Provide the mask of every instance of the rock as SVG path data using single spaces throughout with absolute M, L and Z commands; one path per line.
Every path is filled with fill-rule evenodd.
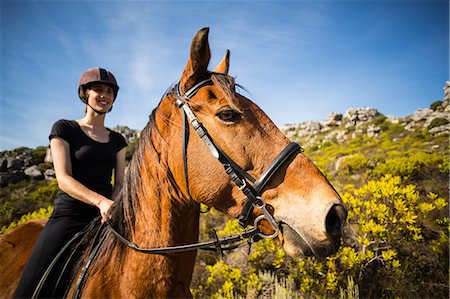
M 112 129 L 112 130 L 119 133 L 126 139 L 129 144 L 131 141 L 140 137 L 140 132 L 136 131 L 131 129 L 126 126 L 117 126 L 113 128 Z
M 344 115 L 343 118 L 344 121 L 347 121 L 345 127 L 349 128 L 350 127 L 357 126 L 365 122 L 372 120 L 373 118 L 382 114 L 378 112 L 378 110 L 374 108 L 369 108 L 365 107 L 363 108 L 356 108 L 348 109 Z
M 27 177 L 23 171 L 19 170 L 16 170 L 8 172 L 7 177 L 8 175 L 8 183 L 11 184 L 15 184 L 27 179 Z
M 433 111 L 433 113 L 429 115 L 427 119 L 426 119 L 424 124 L 423 127 L 428 128 L 428 127 L 435 118 L 441 118 L 446 119 L 450 121 L 450 114 L 445 112 Z
M 44 162 L 47 163 L 51 163 L 52 165 L 53 161 L 52 156 L 50 148 L 48 148 L 46 152 L 46 157 L 45 155 Z
M 342 131 L 338 131 L 336 135 L 336 138 L 338 142 L 341 142 L 347 139 L 347 133 L 349 133 L 345 130 L 340 130 Z
M 45 169 L 44 175 L 46 180 L 51 180 L 56 178 L 55 171 L 52 169 L 47 169 L 46 171 Z
M 7 170 L 7 159 L 0 159 L 0 172 L 6 172 Z
M 343 156 L 342 156 L 336 159 L 335 163 L 334 167 L 335 165 L 335 171 L 338 171 L 340 169 L 340 165 L 343 160 L 347 157 L 349 156 L 347 155 Z
M 450 98 L 450 81 L 446 81 L 446 83 L 444 89 L 444 99 L 448 101 Z
M 367 133 L 368 137 L 378 136 L 381 131 L 381 128 L 380 127 L 376 127 L 372 125 L 370 125 L 367 130 Z
M 387 116 L 387 121 L 388 121 L 393 124 L 398 124 L 400 121 L 401 120 L 397 117 L 391 116 Z
M 307 136 L 314 135 L 319 133 L 323 127 L 321 123 L 319 122 L 312 121 L 308 121 L 303 123 L 299 126 L 298 136 L 302 137 L 303 136 Z
M 425 109 L 418 109 L 411 117 L 413 121 L 417 122 L 423 120 L 425 120 L 430 117 L 430 116 L 433 112 L 434 111 L 428 108 L 423 108 Z
M 356 181 L 360 180 L 362 176 L 360 175 L 362 174 L 355 174 L 351 175 L 351 178 Z
M 15 170 L 19 170 L 24 166 L 24 162 L 22 160 L 12 157 L 8 157 L 7 159 L 6 157 L 7 163 L 7 169 L 8 171 Z
M 34 165 L 25 169 L 24 173 L 33 180 L 40 180 L 44 179 L 44 175 L 43 174 L 40 170 L 37 165 Z
M 410 131 L 414 131 L 416 130 L 416 126 L 415 124 L 417 123 L 413 122 L 409 122 L 411 123 L 406 124 L 404 128 L 406 128 L 404 129 Z
M 428 132 L 433 135 L 436 135 L 444 133 L 449 133 L 450 131 L 450 124 L 447 124 L 442 126 L 431 128 Z
M 343 115 L 339 113 L 331 112 L 330 114 L 329 112 L 328 118 L 329 119 L 325 120 L 324 125 L 329 127 L 340 126 L 341 124 L 342 118 L 343 120 Z
M 4 188 L 5 187 L 9 184 L 9 177 L 7 173 L 0 173 L 0 187 Z

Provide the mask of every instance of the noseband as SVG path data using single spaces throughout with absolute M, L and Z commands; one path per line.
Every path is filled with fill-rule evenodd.
M 188 102 L 202 87 L 213 83 L 210 78 L 198 83 L 182 94 L 179 83 L 174 86 L 170 92 L 175 95 L 177 107 L 182 110 L 183 122 L 183 154 L 185 181 L 188 194 L 192 199 L 189 190 L 189 183 L 187 167 L 187 149 L 188 135 L 189 129 L 185 127 L 190 123 L 210 152 L 222 165 L 225 171 L 236 186 L 246 197 L 246 199 L 238 219 L 240 226 L 244 228 L 249 224 L 249 220 L 254 208 L 261 210 L 262 214 L 255 218 L 253 225 L 257 227 L 260 221 L 265 220 L 269 222 L 274 231 L 271 235 L 266 235 L 259 232 L 259 236 L 265 238 L 274 238 L 278 233 L 279 227 L 278 223 L 267 209 L 265 201 L 261 196 L 263 190 L 273 176 L 290 158 L 303 151 L 298 143 L 292 142 L 285 147 L 276 157 L 258 179 L 256 179 L 243 169 L 228 156 L 225 153 L 213 140 L 191 109 Z

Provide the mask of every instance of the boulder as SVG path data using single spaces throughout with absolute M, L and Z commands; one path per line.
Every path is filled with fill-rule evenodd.
M 6 172 L 7 170 L 7 166 L 8 164 L 7 159 L 0 159 L 0 172 Z
M 44 175 L 46 180 L 51 180 L 56 178 L 55 171 L 52 169 L 47 169 L 46 171 L 45 169 Z
M 443 133 L 449 133 L 450 131 L 450 124 L 445 124 L 447 125 L 438 126 L 440 127 L 435 127 L 429 130 L 429 133 L 433 135 L 437 135 Z
M 343 119 L 348 121 L 347 127 L 354 126 L 356 126 L 364 122 L 370 121 L 371 120 L 375 117 L 381 115 L 377 109 L 373 108 L 363 107 L 365 108 L 356 108 L 348 109 L 345 114 L 344 113 Z
M 367 136 L 370 137 L 378 136 L 381 131 L 381 128 L 380 127 L 376 127 L 372 125 L 370 125 L 367 130 Z
M 26 175 L 33 180 L 40 180 L 44 179 L 44 175 L 43 174 L 37 165 L 33 165 L 33 166 L 26 168 L 24 172 L 25 174 Z
M 7 159 L 6 157 L 7 163 L 7 169 L 8 171 L 19 170 L 23 167 L 24 167 L 24 161 L 14 157 L 8 157 Z
M 419 121 L 428 119 L 433 113 L 433 110 L 432 110 L 428 108 L 423 108 L 425 109 L 418 109 L 411 117 L 413 121 L 417 122 Z
M 324 125 L 329 127 L 340 126 L 343 118 L 343 115 L 339 113 L 334 112 L 330 112 L 332 113 L 329 113 L 327 120 L 325 120 Z
M 27 179 L 27 177 L 23 171 L 21 170 L 14 170 L 9 172 L 8 171 L 7 176 L 8 184 L 15 184 Z
M 46 152 L 46 157 L 45 155 L 44 162 L 47 163 L 51 163 L 52 165 L 53 161 L 50 148 L 48 148 Z
M 446 81 L 446 83 L 444 89 L 444 97 L 446 101 L 447 99 L 447 102 L 450 98 L 450 81 Z

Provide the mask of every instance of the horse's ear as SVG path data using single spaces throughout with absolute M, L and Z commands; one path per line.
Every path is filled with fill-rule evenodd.
M 183 91 L 187 90 L 191 87 L 203 77 L 207 71 L 207 69 L 211 55 L 210 52 L 208 38 L 209 28 L 203 28 L 197 32 L 193 38 L 191 45 L 190 53 L 190 57 L 184 70 L 182 76 L 180 80 L 180 84 Z
M 219 64 L 214 70 L 214 72 L 226 74 L 228 74 L 229 68 L 230 51 L 228 49 L 225 54 L 225 55 L 222 60 Z

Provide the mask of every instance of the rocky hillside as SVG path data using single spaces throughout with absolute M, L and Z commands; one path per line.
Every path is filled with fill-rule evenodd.
M 390 116 L 385 116 L 374 108 L 355 108 L 349 109 L 343 114 L 341 113 L 331 112 L 326 120 L 317 122 L 309 121 L 297 124 L 288 124 L 280 127 L 287 137 L 302 140 L 305 146 L 309 146 L 319 142 L 336 142 L 341 143 L 353 139 L 358 136 L 365 135 L 369 137 L 377 137 L 382 131 L 381 123 L 386 122 L 393 124 L 399 124 L 406 130 L 411 132 L 418 131 L 427 130 L 427 133 L 433 135 L 448 134 L 450 130 L 450 114 L 449 97 L 441 101 L 434 102 L 429 108 L 419 109 L 413 114 L 405 118 L 401 118 Z
M 8 225 L 13 222 L 18 221 L 23 215 L 37 211 L 41 208 L 46 208 L 51 205 L 58 189 L 53 168 L 51 155 L 48 146 L 42 146 L 34 149 L 23 147 L 8 151 L 0 151 L 0 225 L 2 231 L 6 230 Z M 127 160 L 131 158 L 136 141 L 139 137 L 139 132 L 130 129 L 124 126 L 119 126 L 111 129 L 120 133 L 126 138 L 129 145 L 127 148 Z
M 0 152 L 0 186 L 5 187 L 11 184 L 16 184 L 25 181 L 35 182 L 42 180 L 51 180 L 55 178 L 55 174 L 52 165 L 52 160 L 51 153 L 48 147 L 42 146 L 34 149 L 23 147 L 8 151 L 4 151 Z M 118 126 L 111 129 L 122 134 L 126 139 L 128 144 L 134 144 L 139 137 L 140 133 L 125 126 Z
M 358 166 L 361 171 L 344 169 L 353 160 L 360 158 L 357 154 L 363 149 L 374 152 L 373 148 L 378 147 L 380 151 L 385 150 L 379 145 L 388 138 L 390 142 L 397 142 L 420 134 L 422 139 L 420 150 L 433 150 L 447 155 L 444 150 L 448 150 L 446 139 L 450 130 L 450 117 L 449 94 L 443 100 L 432 103 L 429 108 L 420 109 L 410 116 L 403 118 L 385 116 L 375 108 L 357 108 L 349 109 L 345 113 L 331 112 L 325 120 L 317 122 L 310 121 L 297 124 L 282 125 L 281 130 L 291 139 L 298 142 L 306 149 L 306 153 L 330 179 L 333 183 L 341 187 L 347 184 L 359 185 L 365 177 L 362 170 L 366 168 L 376 168 L 382 158 L 375 155 L 372 160 L 364 161 Z M 32 192 L 40 192 L 39 188 L 46 188 L 55 177 L 50 152 L 47 146 L 34 149 L 24 147 L 9 151 L 0 151 L 0 185 L 2 189 L 0 193 L 0 218 L 2 226 L 16 220 L 23 214 L 31 212 L 42 205 L 51 204 L 51 199 L 42 199 L 42 204 L 35 204 L 32 198 L 40 197 Z M 136 141 L 139 137 L 139 132 L 124 126 L 119 126 L 112 129 L 120 133 L 128 140 L 127 159 L 131 159 Z M 21 197 L 29 197 L 29 204 L 17 204 L 16 200 Z M 372 142 L 372 149 L 364 146 Z M 346 144 L 355 146 L 351 152 L 351 147 Z M 366 158 L 373 154 L 367 153 Z
M 288 258 L 275 240 L 263 240 L 254 244 L 249 255 L 245 247 L 221 257 L 210 252 L 198 252 L 191 290 L 195 298 L 287 298 L 359 298 L 448 298 L 449 288 L 449 227 L 448 218 L 449 178 L 450 87 L 448 82 L 445 98 L 404 118 L 386 116 L 375 108 L 362 108 L 350 109 L 343 113 L 332 112 L 324 121 L 285 125 L 281 128 L 286 135 L 303 146 L 306 154 L 328 178 L 342 198 L 348 209 L 348 217 L 341 249 L 333 256 L 324 260 L 308 257 L 301 261 Z M 2 233 L 21 222 L 36 218 L 49 217 L 51 207 L 34 214 L 26 214 L 52 205 L 53 198 L 58 190 L 47 146 L 34 149 L 22 148 L 0 153 L 0 222 Z M 210 228 L 216 228 L 219 238 L 239 232 L 238 223 L 213 209 L 200 217 L 200 237 L 202 241 L 210 240 Z M 127 159 L 131 158 L 139 134 L 125 127 L 113 128 L 122 133 L 129 141 Z

